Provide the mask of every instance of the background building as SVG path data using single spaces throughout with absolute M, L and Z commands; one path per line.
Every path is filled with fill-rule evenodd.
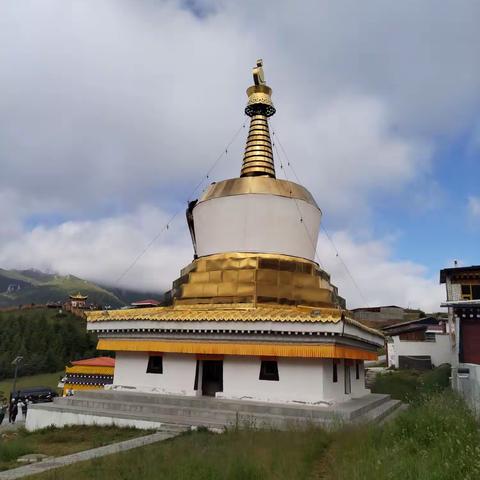
M 467 267 L 458 267 L 443 269 L 440 273 L 440 283 L 445 284 L 447 301 L 441 307 L 448 307 L 448 316 L 451 329 L 451 344 L 453 352 L 452 375 L 452 386 L 457 390 L 462 393 L 465 398 L 476 410 L 480 409 L 480 266 L 471 266 Z
M 422 311 L 414 309 L 407 309 L 393 305 L 388 306 L 364 307 L 358 308 L 351 310 L 355 319 L 369 325 L 380 327 L 394 323 L 396 323 L 418 319 L 425 315 Z
M 113 383 L 115 363 L 115 359 L 108 357 L 96 357 L 71 362 L 71 365 L 66 367 L 65 372 L 65 376 L 62 381 L 63 395 L 69 395 L 81 390 L 86 390 L 103 389 L 105 385 L 109 385 Z
M 452 353 L 449 334 L 448 330 L 447 319 L 440 319 L 436 317 L 425 317 L 420 319 L 391 325 L 382 329 L 387 338 L 386 344 L 387 348 L 386 354 L 388 367 L 403 368 L 428 369 L 447 363 L 451 363 L 452 359 Z

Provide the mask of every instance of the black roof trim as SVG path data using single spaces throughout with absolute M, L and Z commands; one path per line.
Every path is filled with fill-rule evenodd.
M 447 268 L 440 270 L 440 284 L 442 284 L 446 282 L 446 277 L 451 274 L 454 273 L 461 273 L 465 272 L 466 273 L 468 272 L 477 270 L 480 275 L 480 265 L 472 265 L 474 266 L 464 267 L 457 267 Z

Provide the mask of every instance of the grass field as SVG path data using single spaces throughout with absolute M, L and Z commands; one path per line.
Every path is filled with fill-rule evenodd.
M 144 480 L 163 478 L 170 480 L 369 480 L 472 480 L 480 478 L 480 436 L 478 422 L 459 397 L 446 387 L 445 378 L 449 379 L 447 367 L 424 373 L 397 372 L 382 380 L 381 389 L 392 388 L 410 400 L 412 406 L 385 425 L 350 425 L 331 431 L 312 429 L 305 431 L 286 431 L 231 430 L 220 435 L 202 431 L 186 434 L 171 440 L 111 456 L 100 458 L 34 477 L 38 480 L 83 480 L 111 478 L 120 479 L 140 478 Z M 404 386 L 405 376 L 414 379 Z M 401 388 L 396 384 L 397 376 L 400 380 Z
M 49 387 L 58 391 L 57 386 L 60 378 L 64 375 L 64 371 L 54 373 L 42 374 L 20 377 L 17 380 L 17 389 L 36 386 L 42 386 Z M 0 382 L 0 391 L 3 395 L 7 397 L 11 391 L 13 384 L 13 379 L 5 379 Z
M 286 431 L 232 430 L 220 435 L 204 431 L 187 434 L 168 441 L 79 464 L 33 477 L 37 480 L 90 480 L 110 478 L 152 480 L 162 478 L 170 480 L 362 480 L 472 480 L 480 478 L 480 437 L 476 420 L 457 396 L 450 391 L 444 391 L 416 404 L 385 425 L 363 425 L 351 426 L 330 432 L 319 429 L 304 431 Z
M 127 428 L 74 426 L 61 429 L 49 428 L 35 432 L 28 432 L 23 429 L 4 433 L 0 441 L 0 471 L 18 466 L 16 459 L 20 456 L 30 453 L 39 453 L 51 456 L 60 456 L 93 448 L 147 434 L 147 431 Z

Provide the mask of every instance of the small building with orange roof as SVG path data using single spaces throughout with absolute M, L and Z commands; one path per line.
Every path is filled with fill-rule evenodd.
M 63 396 L 67 396 L 79 390 L 86 390 L 103 389 L 105 385 L 109 385 L 113 383 L 114 370 L 115 366 L 115 359 L 108 357 L 96 357 L 94 358 L 84 359 L 71 362 L 71 365 L 66 367 L 66 373 L 63 382 Z

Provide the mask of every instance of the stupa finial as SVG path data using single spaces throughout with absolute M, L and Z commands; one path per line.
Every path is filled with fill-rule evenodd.
M 258 59 L 253 70 L 253 76 L 254 84 L 247 89 L 248 101 L 245 112 L 251 119 L 249 134 L 247 140 L 241 173 L 241 177 L 252 176 L 267 176 L 275 178 L 275 172 L 271 142 L 267 117 L 274 115 L 276 111 L 271 99 L 272 89 L 266 83 L 263 68 L 263 59 Z
M 265 85 L 266 83 L 264 75 L 263 66 L 263 60 L 258 58 L 256 67 L 253 68 L 253 74 L 254 84 L 257 85 Z

